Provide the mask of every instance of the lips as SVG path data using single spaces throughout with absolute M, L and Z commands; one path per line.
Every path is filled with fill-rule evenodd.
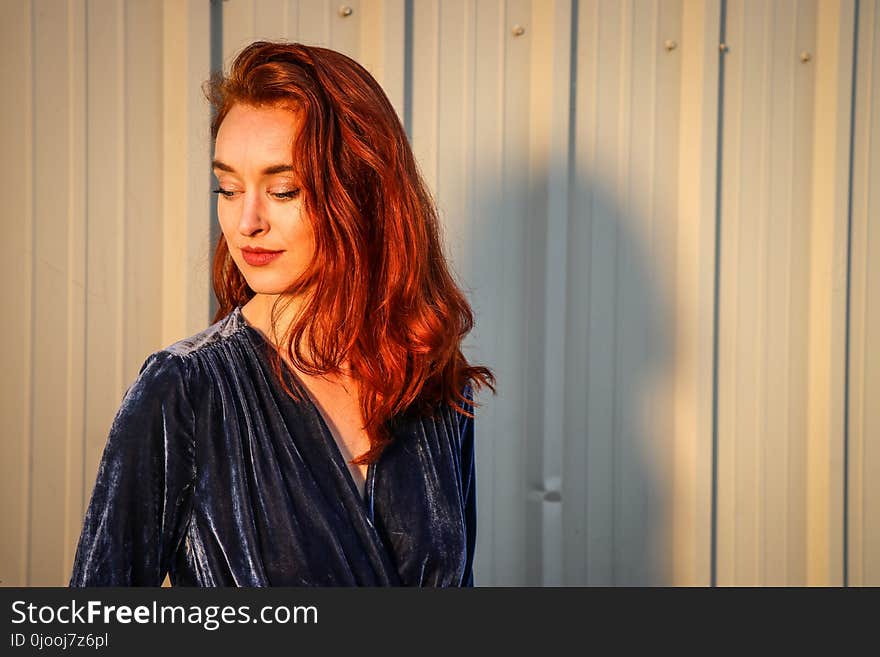
M 283 253 L 283 251 L 275 251 L 254 247 L 243 247 L 241 250 L 243 258 L 248 265 L 255 266 L 264 266 L 270 263 Z

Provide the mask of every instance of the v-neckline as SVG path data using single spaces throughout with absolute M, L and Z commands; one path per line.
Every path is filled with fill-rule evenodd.
M 341 465 L 355 494 L 361 501 L 372 517 L 372 477 L 374 469 L 374 463 L 369 463 L 365 474 L 364 491 L 362 496 L 360 492 L 339 445 L 334 437 L 327 420 L 319 405 L 294 369 L 282 359 L 282 363 L 285 370 L 294 380 L 301 393 L 306 399 L 313 413 L 318 417 L 322 427 L 322 433 L 334 452 L 334 457 L 337 461 L 337 465 Z
M 346 461 L 325 417 L 309 391 L 295 370 L 282 357 L 281 362 L 283 370 L 293 381 L 310 410 L 318 419 L 322 429 L 322 437 L 331 450 L 331 457 L 336 461 L 336 465 L 341 468 L 355 497 L 359 500 L 368 520 L 372 525 L 373 519 L 373 489 L 375 478 L 375 462 L 369 463 L 365 477 L 364 492 L 362 496 Z M 276 348 L 262 332 L 248 322 L 242 311 L 241 306 L 237 306 L 234 311 L 240 324 L 258 338 L 261 343 L 269 349 L 276 350 Z

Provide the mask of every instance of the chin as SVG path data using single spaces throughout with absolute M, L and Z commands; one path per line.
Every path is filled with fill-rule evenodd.
M 257 277 L 245 277 L 247 283 L 249 287 L 255 294 L 272 295 L 277 295 L 285 293 L 290 287 L 292 281 L 279 282 L 262 280 Z
M 250 289 L 256 294 L 275 295 L 283 293 L 295 280 L 281 268 L 272 266 L 268 267 L 253 267 L 238 258 L 233 258 L 234 263 Z

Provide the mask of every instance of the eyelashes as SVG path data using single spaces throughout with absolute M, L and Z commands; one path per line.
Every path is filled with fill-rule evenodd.
M 298 187 L 297 189 L 286 192 L 270 193 L 274 197 L 285 200 L 289 200 L 295 198 L 300 195 L 301 191 Z
M 302 189 L 298 188 L 293 190 L 285 192 L 275 192 L 277 193 L 270 192 L 271 196 L 279 200 L 284 201 L 292 200 L 300 195 Z M 223 189 L 221 186 L 211 191 L 213 193 L 222 196 L 228 199 L 232 199 L 237 192 L 230 190 Z

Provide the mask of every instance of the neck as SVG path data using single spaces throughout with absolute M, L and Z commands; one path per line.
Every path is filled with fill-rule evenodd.
M 281 352 L 281 356 L 288 364 L 292 365 L 290 355 L 286 344 L 281 344 L 284 340 L 284 334 L 296 318 L 305 301 L 303 296 L 278 299 L 283 295 L 271 294 L 257 294 L 241 308 L 241 312 L 248 324 L 259 331 Z M 343 381 L 352 379 L 351 362 L 346 358 L 337 370 L 323 373 L 323 378 L 329 381 Z M 277 301 L 278 310 L 275 314 L 275 325 L 272 324 L 273 310 Z M 306 358 L 312 356 L 307 350 Z M 308 344 L 307 340 L 304 346 Z
M 303 304 L 304 300 L 302 296 L 294 297 L 286 297 L 286 295 L 264 294 L 255 294 L 255 296 L 242 307 L 242 314 L 249 324 L 263 333 L 274 345 L 278 346 L 286 332 L 293 322 Z M 273 310 L 277 303 L 277 309 L 274 314 L 275 321 L 273 325 Z
M 248 324 L 261 332 L 281 353 L 283 358 L 290 364 L 290 354 L 282 343 L 286 332 L 296 318 L 306 299 L 302 294 L 296 297 L 279 298 L 285 295 L 256 294 L 249 302 L 242 306 L 242 313 Z M 346 378 L 350 376 L 350 365 L 346 360 L 342 365 L 341 371 L 326 376 Z M 277 301 L 277 308 L 274 326 L 272 321 L 273 311 Z M 305 355 L 308 359 L 312 355 L 307 351 Z M 308 344 L 306 339 L 304 346 Z

